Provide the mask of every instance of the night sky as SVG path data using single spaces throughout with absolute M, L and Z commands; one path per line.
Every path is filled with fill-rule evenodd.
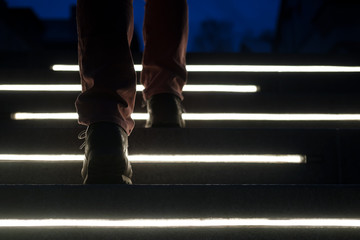
M 195 36 L 200 31 L 201 23 L 205 20 L 211 19 L 231 24 L 231 51 L 237 51 L 239 47 L 239 43 L 245 35 L 258 36 L 266 30 L 275 30 L 280 2 L 280 0 L 188 0 L 190 28 L 188 51 L 192 51 L 194 47 Z M 33 8 L 37 15 L 43 19 L 65 19 L 69 17 L 70 13 L 70 6 L 76 4 L 76 0 L 6 0 L 9 7 L 29 7 Z M 144 0 L 134 0 L 135 27 L 138 34 L 141 36 L 141 32 L 144 8 Z

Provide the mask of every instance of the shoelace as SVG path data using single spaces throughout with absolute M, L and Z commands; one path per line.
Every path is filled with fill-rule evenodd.
M 78 135 L 78 139 L 81 140 L 86 138 L 86 130 L 81 131 Z M 80 149 L 82 150 L 85 146 L 85 140 L 79 148 Z

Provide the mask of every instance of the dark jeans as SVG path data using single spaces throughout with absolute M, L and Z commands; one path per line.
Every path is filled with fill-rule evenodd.
M 95 122 L 104 121 L 118 123 L 129 135 L 134 127 L 134 122 L 131 118 L 135 103 L 136 85 L 136 74 L 130 48 L 134 27 L 132 0 L 77 0 L 78 54 L 82 87 L 82 92 L 76 100 L 76 106 L 79 117 L 79 124 L 89 125 Z M 141 82 L 144 86 L 143 96 L 146 100 L 159 93 L 172 93 L 183 99 L 182 90 L 187 78 L 186 65 L 186 51 L 188 35 L 188 10 L 186 0 L 146 0 L 143 33 L 145 46 L 142 63 L 143 69 L 141 76 Z

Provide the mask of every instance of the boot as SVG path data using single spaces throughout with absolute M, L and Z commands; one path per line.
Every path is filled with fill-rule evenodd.
M 183 108 L 181 103 L 181 99 L 173 94 L 164 93 L 155 95 L 150 99 L 146 102 L 147 106 L 147 110 L 149 115 L 149 118 L 146 123 L 145 127 L 148 128 L 174 127 L 181 128 L 185 127 L 185 122 L 182 118 Z
M 89 125 L 84 135 L 85 140 L 84 144 L 85 150 L 85 159 L 81 173 L 84 180 L 84 184 L 132 184 L 131 180 L 132 174 L 132 169 L 127 157 L 128 141 L 128 137 L 126 132 L 121 127 L 114 123 L 106 122 L 100 122 Z

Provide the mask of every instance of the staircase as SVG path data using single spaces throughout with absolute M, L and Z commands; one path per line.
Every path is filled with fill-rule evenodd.
M 77 139 L 78 133 L 85 128 L 78 125 L 75 119 L 61 120 L 14 120 L 11 116 L 18 112 L 45 113 L 67 112 L 74 113 L 74 102 L 79 91 L 46 92 L 42 91 L 10 91 L 0 90 L 2 134 L 0 139 L 0 239 L 201 239 L 360 239 L 360 155 L 358 149 L 360 142 L 360 125 L 359 70 L 346 72 L 189 72 L 189 85 L 256 85 L 260 91 L 247 93 L 219 92 L 184 92 L 187 117 L 191 118 L 191 113 L 237 113 L 241 120 L 187 120 L 187 129 L 143 129 L 145 120 L 136 120 L 136 127 L 129 139 L 129 153 L 134 172 L 133 186 L 102 185 L 88 186 L 81 185 L 80 171 L 82 163 L 81 141 Z M 0 86 L 19 84 L 79 84 L 78 72 L 51 71 L 52 64 L 76 64 L 76 58 L 52 53 L 34 57 L 17 56 L 18 61 L 4 61 L 0 70 Z M 324 65 L 355 66 L 359 64 L 356 58 L 333 56 L 253 56 L 188 54 L 188 65 L 210 64 L 233 65 Z M 141 92 L 138 92 L 135 113 L 146 113 L 145 109 L 141 107 Z M 288 156 L 297 157 L 298 162 L 284 162 Z M 331 117 L 352 117 L 346 120 L 327 120 Z M 298 114 L 322 119 L 303 120 Z M 285 115 L 298 119 L 276 119 Z M 218 161 L 208 162 L 213 157 Z

